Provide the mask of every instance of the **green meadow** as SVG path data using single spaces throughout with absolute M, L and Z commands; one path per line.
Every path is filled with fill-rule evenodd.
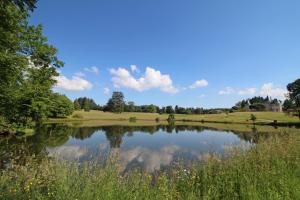
M 300 121 L 298 117 L 281 112 L 233 112 L 235 113 L 209 114 L 198 115 L 188 114 L 189 115 L 181 114 L 175 114 L 175 121 L 198 122 L 232 123 L 239 124 L 254 124 L 250 119 L 251 114 L 253 114 L 257 117 L 256 124 L 269 124 L 274 122 L 275 120 L 279 123 L 300 123 Z M 59 119 L 57 118 L 48 120 L 48 122 L 59 122 L 82 121 L 92 121 L 100 123 L 103 123 L 111 121 L 129 121 L 130 118 L 135 117 L 137 121 L 141 121 L 145 123 L 148 121 L 155 121 L 159 118 L 159 121 L 167 121 L 168 115 L 169 114 L 148 113 L 128 112 L 124 112 L 120 114 L 113 113 L 109 112 L 95 111 L 93 110 L 88 112 L 82 111 L 76 111 L 70 116 L 66 118 Z

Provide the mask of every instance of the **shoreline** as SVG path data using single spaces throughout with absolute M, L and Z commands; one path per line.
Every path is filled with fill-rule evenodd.
M 187 122 L 200 123 L 202 124 L 207 123 L 222 124 L 245 125 L 254 125 L 265 126 L 263 125 L 272 126 L 291 127 L 293 126 L 300 127 L 300 121 L 297 117 L 289 116 L 284 113 L 258 112 L 239 112 L 233 113 L 227 115 L 223 114 L 189 115 L 175 114 L 175 122 Z M 55 118 L 49 119 L 43 123 L 45 124 L 58 123 L 86 122 L 90 121 L 103 123 L 108 122 L 127 122 L 131 125 L 135 123 L 129 120 L 133 117 L 138 122 L 147 122 L 145 123 L 153 122 L 156 124 L 163 123 L 167 123 L 168 114 L 148 113 L 124 113 L 118 114 L 106 112 L 96 111 L 85 112 L 81 111 L 75 111 L 73 115 L 67 118 Z M 251 114 L 258 115 L 257 121 L 253 122 L 248 118 Z M 79 114 L 83 118 L 76 118 L 72 116 Z M 264 118 L 260 116 L 263 114 Z M 279 120 L 282 118 L 284 120 Z

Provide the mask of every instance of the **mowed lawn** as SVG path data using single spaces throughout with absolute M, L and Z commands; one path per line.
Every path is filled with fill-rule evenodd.
M 292 122 L 290 123 L 300 122 L 299 118 L 294 116 L 288 115 L 286 113 L 276 112 L 237 112 L 235 113 L 229 113 L 227 116 L 225 113 L 221 114 L 192 115 L 175 114 L 175 119 L 178 121 L 201 121 L 210 122 L 247 123 L 253 123 L 250 119 L 250 115 L 253 114 L 257 117 L 256 123 L 269 123 L 275 120 L 279 122 Z M 157 113 L 138 113 L 132 112 L 130 113 L 126 112 L 119 114 L 112 113 L 108 112 L 96 111 L 91 111 L 87 112 L 81 111 L 75 111 L 72 116 L 64 119 L 52 119 L 49 121 L 82 121 L 93 120 L 105 121 L 109 120 L 126 121 L 130 119 L 128 118 L 134 117 L 138 120 L 145 121 L 155 121 L 158 117 L 160 121 L 164 121 L 168 119 L 168 114 L 163 114 L 161 115 Z M 77 115 L 82 116 L 79 118 L 73 117 Z

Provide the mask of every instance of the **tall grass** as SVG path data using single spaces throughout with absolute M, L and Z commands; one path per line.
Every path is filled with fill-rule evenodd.
M 55 160 L 45 160 L 38 162 L 33 157 L 29 163 L 23 166 L 17 165 L 13 165 L 11 169 L 7 170 L 1 172 L 0 183 L 0 199 L 14 200 L 21 199 L 48 199 L 69 200 L 81 199 L 86 200 L 93 199 L 101 199 L 105 200 L 112 199 L 205 199 L 268 199 L 272 200 L 281 199 L 300 199 L 300 145 L 299 136 L 292 134 L 283 134 L 280 136 L 275 136 L 261 142 L 247 152 L 239 151 L 232 152 L 232 159 L 222 160 L 212 157 L 208 159 L 205 163 L 193 165 L 190 169 L 179 168 L 175 168 L 170 171 L 152 174 L 136 171 L 125 174 L 120 174 L 117 165 L 109 165 L 102 167 L 95 164 L 87 163 L 80 167 L 74 163 L 72 164 Z

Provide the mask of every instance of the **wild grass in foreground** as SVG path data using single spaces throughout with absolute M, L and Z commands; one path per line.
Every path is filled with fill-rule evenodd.
M 75 164 L 71 164 L 48 160 L 44 160 L 41 162 L 29 162 L 24 166 L 15 165 L 10 170 L 2 171 L 0 181 L 0 199 L 12 200 L 21 199 L 46 199 L 69 200 L 81 199 L 85 200 L 94 199 L 169 199 L 265 199 L 275 200 L 278 199 L 300 199 L 300 144 L 299 137 L 294 134 L 285 134 L 281 136 L 275 136 L 260 143 L 255 147 L 246 152 L 235 152 L 232 159 L 219 161 L 221 160 L 213 158 L 201 165 L 195 165 L 188 170 L 180 169 L 175 169 L 167 174 L 162 172 L 154 175 L 146 173 L 134 172 L 125 175 L 121 175 L 118 171 L 117 166 L 102 167 L 95 165 L 86 163 L 83 167 L 79 167 Z

